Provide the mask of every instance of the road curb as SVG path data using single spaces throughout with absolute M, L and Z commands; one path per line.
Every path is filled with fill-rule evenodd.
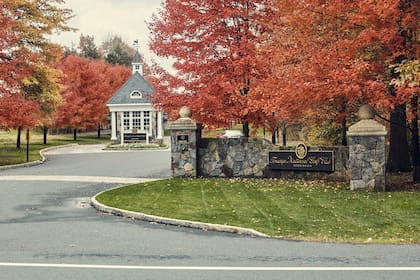
M 184 227 L 198 229 L 206 231 L 215 231 L 233 233 L 244 235 L 248 235 L 256 237 L 262 237 L 266 238 L 271 237 L 260 232 L 250 229 L 239 227 L 226 225 L 198 222 L 168 218 L 136 212 L 115 208 L 105 205 L 97 201 L 96 197 L 105 192 L 105 191 L 95 195 L 95 196 L 91 198 L 91 205 L 98 211 L 128 218 L 145 221 L 163 224 L 167 225 L 171 225 Z
M 46 160 L 44 153 L 49 151 L 68 147 L 77 146 L 80 144 L 69 144 L 65 145 L 62 145 L 49 147 L 41 150 L 40 151 L 41 160 L 34 161 L 25 163 L 19 164 L 10 165 L 0 166 L 0 171 L 3 170 L 15 169 L 16 168 L 29 167 L 39 165 L 45 162 Z

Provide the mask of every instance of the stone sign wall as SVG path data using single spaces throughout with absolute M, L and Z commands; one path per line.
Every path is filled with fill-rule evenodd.
M 326 179 L 344 181 L 348 178 L 346 171 L 347 165 L 348 151 L 347 147 L 309 147 L 309 151 L 331 151 L 334 155 L 334 165 L 333 172 L 328 172 L 293 170 L 277 170 L 269 168 L 269 153 L 277 151 L 294 151 L 296 147 L 279 147 L 262 138 L 240 138 L 236 139 L 220 138 L 203 138 L 198 140 L 197 163 L 197 173 L 199 176 L 220 177 L 282 177 L 308 179 Z
M 176 177 L 194 177 L 198 176 L 221 177 L 270 177 L 308 179 L 323 179 L 345 181 L 350 180 L 350 190 L 385 191 L 385 171 L 385 137 L 387 133 L 385 127 L 373 119 L 375 115 L 374 108 L 364 104 L 359 111 L 360 121 L 350 127 L 348 132 L 350 147 L 337 146 L 333 147 L 307 147 L 303 142 L 294 147 L 278 147 L 261 138 L 201 138 L 201 125 L 191 119 L 191 111 L 186 107 L 181 108 L 179 119 L 169 124 L 168 128 L 171 132 L 171 150 L 172 174 Z

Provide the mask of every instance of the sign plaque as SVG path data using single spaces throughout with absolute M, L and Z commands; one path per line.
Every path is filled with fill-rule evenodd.
M 187 135 L 181 134 L 183 135 L 177 135 L 177 143 L 180 144 L 188 144 L 189 140 L 188 142 L 189 138 L 188 135 Z
M 296 146 L 295 151 L 277 151 L 269 152 L 269 168 L 273 170 L 303 171 L 311 171 L 330 172 L 334 171 L 334 151 L 309 151 L 306 145 L 301 143 Z
M 146 139 L 146 133 L 125 133 L 124 136 L 124 140 L 127 141 L 145 141 Z

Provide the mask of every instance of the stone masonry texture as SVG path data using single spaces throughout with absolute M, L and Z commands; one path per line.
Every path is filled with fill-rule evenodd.
M 385 136 L 353 136 L 349 137 L 350 143 L 350 156 L 349 160 L 350 174 L 350 186 L 352 190 L 363 189 L 369 191 L 384 191 L 385 183 L 385 163 L 386 159 L 385 150 Z
M 268 155 L 270 151 L 283 150 L 294 150 L 294 147 L 279 147 L 272 144 L 267 140 L 260 138 L 203 138 L 198 140 L 197 163 L 197 171 L 199 176 L 210 177 L 277 177 L 288 178 L 311 179 L 326 179 L 340 181 L 345 181 L 347 177 L 347 164 L 348 152 L 347 147 L 312 147 L 313 150 L 333 150 L 335 155 L 335 171 L 331 173 L 319 172 L 285 171 L 271 170 L 268 167 Z

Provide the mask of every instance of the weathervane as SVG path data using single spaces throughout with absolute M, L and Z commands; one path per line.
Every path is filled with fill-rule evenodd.
M 138 52 L 139 46 L 139 42 L 137 38 L 135 41 L 134 39 L 133 45 L 136 49 Z

